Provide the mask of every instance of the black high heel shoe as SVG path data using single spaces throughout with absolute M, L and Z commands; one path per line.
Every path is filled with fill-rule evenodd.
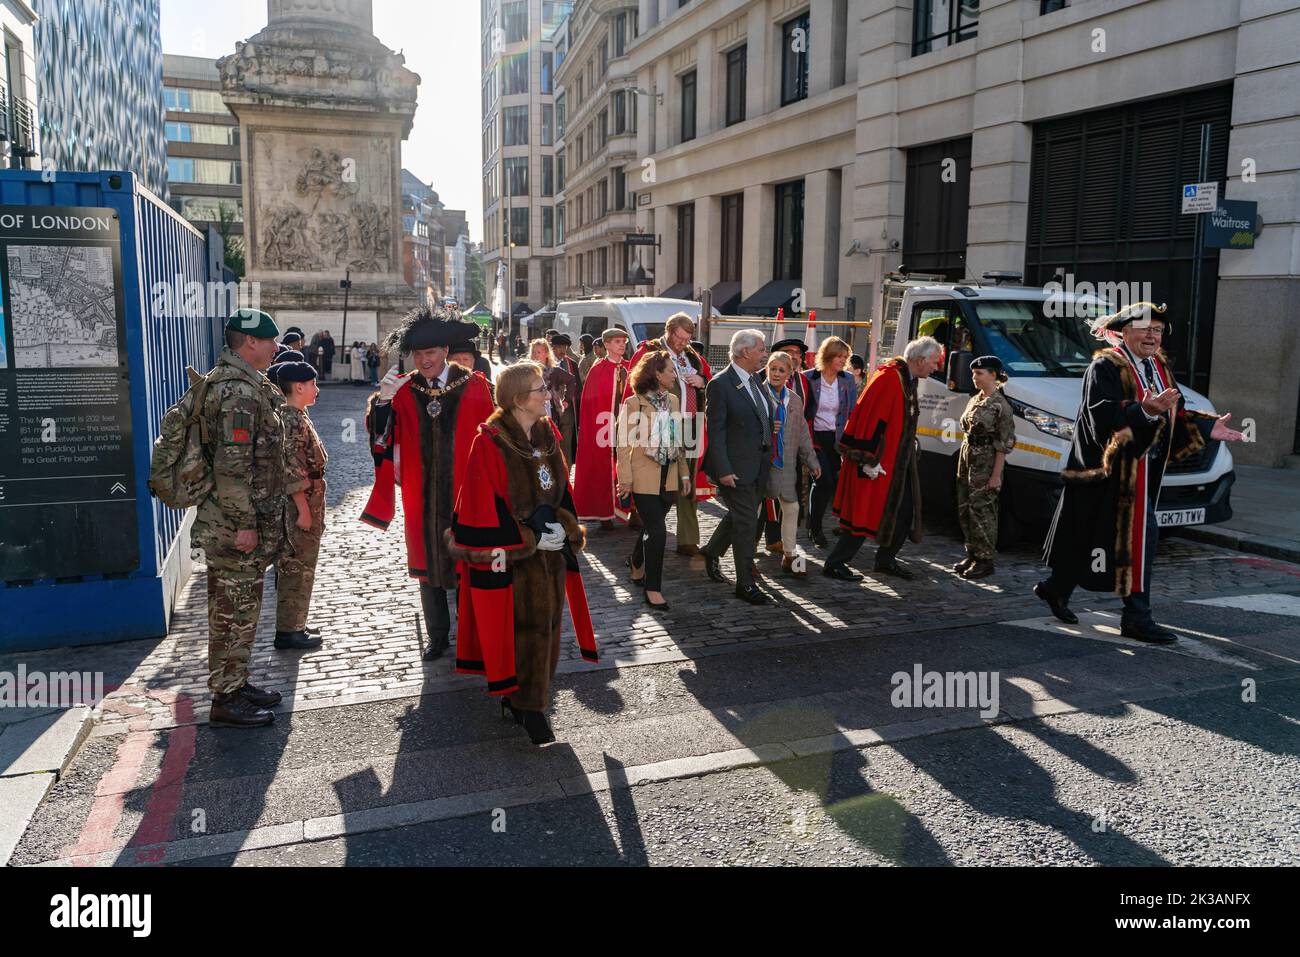
M 538 745 L 554 742 L 555 736 L 544 713 L 540 711 L 520 711 L 516 713 L 521 716 L 520 721 L 527 732 L 533 744 Z
M 512 721 L 517 724 L 523 724 L 522 712 L 515 711 L 508 696 L 500 698 L 501 708 L 501 718 L 505 721 Z
M 646 579 L 643 569 L 643 574 L 640 578 L 636 578 L 629 575 L 629 579 L 636 587 L 644 588 Z M 630 557 L 625 560 L 625 566 L 631 571 L 635 571 L 636 569 Z
M 658 611 L 667 611 L 671 605 L 665 600 L 659 604 L 651 601 L 647 594 L 645 597 L 645 603 L 652 609 Z

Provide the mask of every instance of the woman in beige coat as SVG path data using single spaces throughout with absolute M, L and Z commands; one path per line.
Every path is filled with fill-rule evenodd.
M 773 352 L 769 358 L 766 373 L 766 383 L 777 411 L 773 424 L 776 442 L 763 507 L 769 515 L 760 518 L 772 517 L 779 506 L 781 519 L 782 567 L 784 572 L 799 578 L 807 577 L 802 561 L 796 564 L 796 537 L 799 510 L 796 482 L 800 460 L 804 463 L 815 480 L 821 477 L 820 467 L 806 419 L 802 402 L 793 389 L 787 387 L 787 382 L 796 371 L 791 357 L 785 352 Z
M 632 393 L 620 407 L 617 433 L 617 492 L 620 497 L 631 496 L 644 525 L 627 562 L 634 582 L 646 589 L 645 602 L 658 611 L 669 607 L 662 594 L 662 571 L 666 537 L 666 514 L 675 505 L 676 493 L 690 494 L 692 477 L 684 446 L 684 430 L 678 397 L 670 391 L 677 382 L 677 371 L 667 351 L 648 351 L 632 370 L 630 378 Z

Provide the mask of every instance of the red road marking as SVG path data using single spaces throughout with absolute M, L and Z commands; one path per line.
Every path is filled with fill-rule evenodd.
M 1234 558 L 1234 561 L 1259 569 L 1276 571 L 1300 578 L 1300 565 L 1283 561 L 1259 557 L 1241 556 Z

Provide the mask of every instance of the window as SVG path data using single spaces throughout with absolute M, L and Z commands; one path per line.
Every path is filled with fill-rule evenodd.
M 551 259 L 541 262 L 542 299 L 548 302 L 556 298 L 556 260 Z
M 231 222 L 243 222 L 242 204 L 239 200 L 211 197 L 199 197 L 188 196 L 179 198 L 173 197 L 171 204 L 173 208 L 188 220 L 219 222 L 223 211 L 231 216 Z
M 541 136 L 541 145 L 546 146 L 553 146 L 554 142 L 554 108 L 552 104 L 542 103 Z
M 602 148 L 607 145 L 608 139 L 609 111 L 606 109 L 601 111 L 596 120 L 597 131 L 599 144 Z
M 776 186 L 776 217 L 773 279 L 799 281 L 802 277 L 804 198 L 804 181 L 794 181 Z
M 903 260 L 914 271 L 939 274 L 958 282 L 965 276 L 972 147 L 970 137 L 907 149 L 904 192 Z M 1106 213 L 1106 203 L 1099 198 L 1096 205 L 1096 219 L 1102 219 Z M 1072 176 L 1069 183 L 1072 190 L 1078 187 L 1078 176 Z
M 550 155 L 541 155 L 541 195 L 545 197 L 553 196 L 555 192 L 554 170 L 555 160 L 554 156 Z
M 626 99 L 628 95 L 625 91 L 617 91 L 613 94 L 614 120 L 614 126 L 613 131 L 614 135 L 619 135 L 627 132 L 627 112 Z
M 721 200 L 722 212 L 722 247 L 720 280 L 724 282 L 740 282 L 742 271 L 744 205 L 744 193 L 738 193 L 723 196 Z
M 681 88 L 681 142 L 686 142 L 694 139 L 696 135 L 696 71 L 692 71 L 683 75 L 680 80 Z
M 691 203 L 677 207 L 677 283 L 694 284 L 695 239 L 695 204 Z
M 167 157 L 167 177 L 171 183 L 194 183 L 218 185 L 241 185 L 241 165 L 239 161 L 198 159 Z
M 783 24 L 782 31 L 782 67 L 781 106 L 805 99 L 808 95 L 810 26 L 810 16 L 806 13 Z
M 540 206 L 542 227 L 541 228 L 541 246 L 545 248 L 550 248 L 554 246 L 554 207 L 550 206 Z
M 977 34 L 979 0 L 917 0 L 914 14 L 913 55 L 918 55 L 946 47 L 958 42 L 974 38 Z
M 229 114 L 220 91 L 164 86 L 164 99 L 165 109 L 177 112 L 192 112 L 225 115 Z
M 529 109 L 527 105 L 504 108 L 503 113 L 504 135 L 504 146 L 523 146 L 528 144 Z
M 626 185 L 626 176 L 624 167 L 618 167 L 613 170 L 613 198 L 615 210 L 624 210 L 629 208 Z
M 557 246 L 565 244 L 566 209 L 565 205 L 556 208 L 556 215 L 555 242 Z
M 607 248 L 603 246 L 596 251 L 596 256 L 598 284 L 603 286 L 608 284 L 608 252 Z
M 567 114 L 567 97 L 563 94 L 555 98 L 556 132 L 556 138 L 563 138 L 565 134 Z
M 584 136 L 580 134 L 578 135 L 576 145 L 576 162 L 580 168 L 584 160 Z
M 529 295 L 528 283 L 529 279 L 528 261 L 522 261 L 514 264 L 514 297 L 518 300 L 527 300 Z
M 554 54 L 550 51 L 543 51 L 541 55 L 542 59 L 541 65 L 540 84 L 540 93 L 548 95 L 553 94 Z
M 628 36 L 628 14 L 624 12 L 616 15 L 614 19 L 613 33 L 614 45 L 614 57 L 620 57 L 625 55 Z
M 1067 8 L 1071 5 L 1071 0 L 1041 0 L 1041 5 L 1040 14 L 1044 15 L 1059 10 Z
M 747 46 L 742 46 L 726 53 L 726 91 L 725 124 L 729 126 L 744 121 L 746 112 Z
M 542 2 L 543 39 L 549 39 L 555 32 L 560 23 L 572 12 L 574 4 L 571 0 L 561 0 L 561 2 L 551 2 Z
M 508 95 L 529 93 L 529 57 L 527 52 L 503 57 L 504 81 L 504 93 Z
M 528 246 L 530 241 L 529 230 L 529 209 L 526 205 L 522 207 L 514 207 L 510 209 L 510 242 L 519 247 Z
M 503 160 L 506 182 L 506 196 L 529 196 L 528 179 L 528 157 L 510 157 Z
M 502 20 L 506 43 L 514 43 L 526 41 L 528 37 L 528 2 L 507 2 L 502 5 Z
M 170 142 L 189 142 L 230 146 L 239 144 L 239 127 L 211 124 L 176 122 L 166 122 L 165 127 L 165 137 Z
M 562 151 L 555 154 L 556 158 L 556 192 L 565 190 L 565 176 L 566 162 L 565 153 Z
M 604 76 L 608 73 L 609 57 L 609 41 L 607 37 L 601 41 L 600 52 L 600 64 L 599 75 Z
M 601 179 L 598 185 L 597 189 L 599 216 L 604 217 L 609 213 L 608 188 L 609 184 L 607 179 Z

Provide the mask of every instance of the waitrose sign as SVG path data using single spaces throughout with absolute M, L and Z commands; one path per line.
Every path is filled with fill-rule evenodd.
M 1214 211 L 1205 213 L 1204 232 L 1205 245 L 1210 248 L 1249 249 L 1254 247 L 1257 218 L 1257 203 L 1252 201 L 1237 201 L 1219 199 Z

